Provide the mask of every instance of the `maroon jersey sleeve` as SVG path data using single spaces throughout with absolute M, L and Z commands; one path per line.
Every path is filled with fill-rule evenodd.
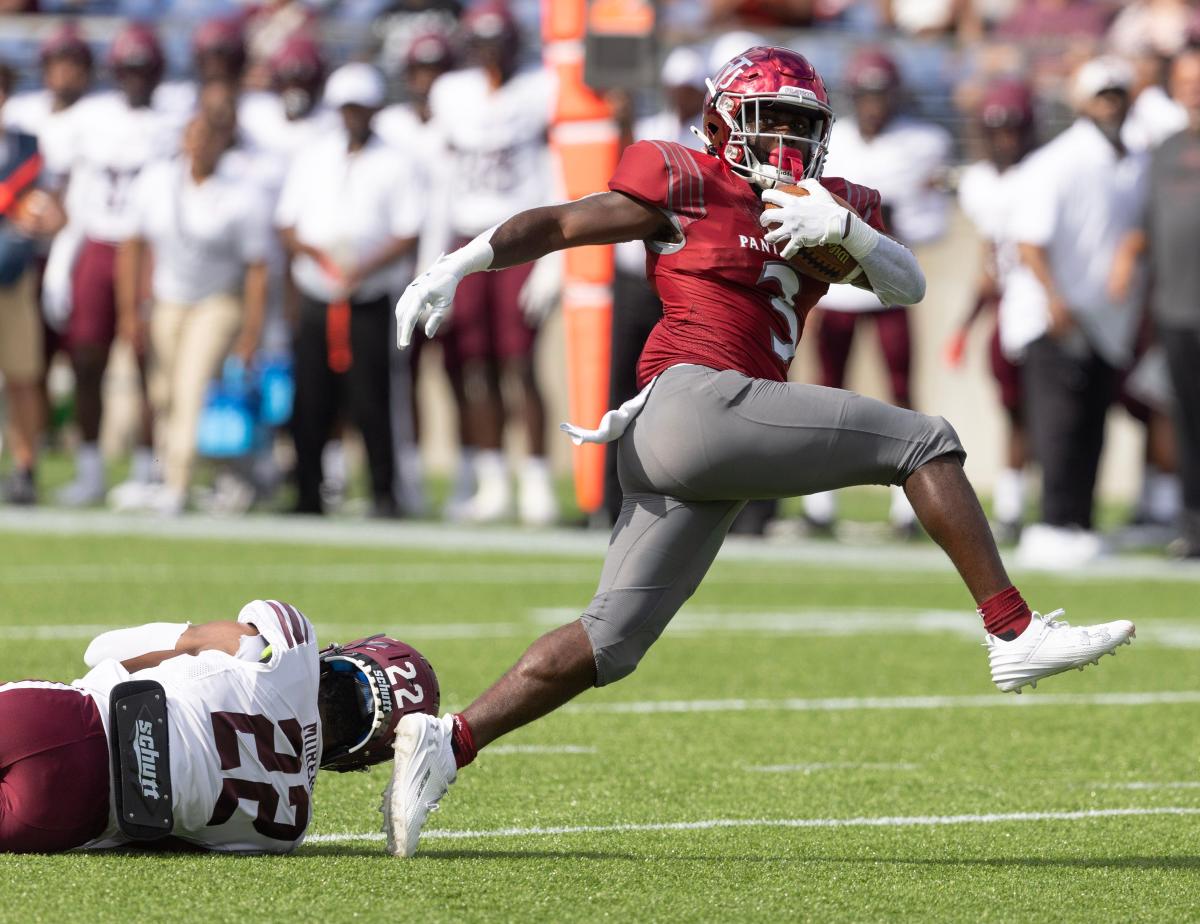
M 695 220 L 704 217 L 703 178 L 691 151 L 676 143 L 660 141 L 639 141 L 626 148 L 609 183 L 610 189 L 668 211 L 686 220 Z
M 853 183 L 839 177 L 826 177 L 821 179 L 821 185 L 831 193 L 845 200 L 870 226 L 883 233 L 888 233 L 882 214 L 882 203 L 880 193 L 875 189 Z

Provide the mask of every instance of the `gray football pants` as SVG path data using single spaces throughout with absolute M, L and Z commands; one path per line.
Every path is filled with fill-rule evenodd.
M 749 378 L 739 373 L 689 365 L 672 367 L 658 378 L 643 408 L 620 439 L 618 465 L 624 497 L 595 596 L 580 618 L 594 649 L 599 687 L 627 676 L 695 590 L 711 565 L 735 516 L 747 500 L 797 496 L 862 484 L 901 484 L 923 464 L 947 454 L 962 460 L 966 455 L 952 427 L 942 418 L 928 416 L 838 389 Z

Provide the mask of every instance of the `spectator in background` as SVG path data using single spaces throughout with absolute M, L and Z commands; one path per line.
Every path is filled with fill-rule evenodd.
M 1096 0 L 1023 0 L 1015 10 L 998 25 L 996 32 L 998 38 L 1037 43 L 1060 43 L 1081 39 L 1098 41 L 1103 37 L 1112 16 L 1112 8 Z
M 247 365 L 253 357 L 262 329 L 267 274 L 265 261 L 271 226 L 269 214 L 260 194 L 246 179 L 220 169 L 221 161 L 233 143 L 234 127 L 229 120 L 196 114 L 187 126 L 180 157 L 150 165 L 140 176 L 134 198 L 136 234 L 121 245 L 118 257 L 118 311 L 125 316 L 137 313 L 147 261 L 153 266 L 149 328 L 151 397 L 156 413 L 158 455 L 164 460 L 164 483 L 140 501 L 143 507 L 165 514 L 177 514 L 185 508 L 195 454 L 197 427 L 208 385 L 230 352 Z
M 240 100 L 238 120 L 245 142 L 253 149 L 276 158 L 280 184 L 292 157 L 341 127 L 337 113 L 322 103 L 322 90 L 325 81 L 326 65 L 319 46 L 310 37 L 293 36 L 270 58 L 270 93 L 246 92 Z
M 1162 141 L 1184 128 L 1187 123 L 1187 116 L 1182 107 L 1168 95 L 1165 86 L 1167 62 L 1159 53 L 1148 47 L 1143 47 L 1128 56 L 1134 68 L 1134 83 L 1131 89 L 1132 105 L 1122 131 L 1122 142 L 1130 149 L 1136 151 L 1148 151 L 1157 147 Z
M 1011 188 L 1011 236 L 1018 242 L 1020 265 L 1010 277 L 1001 306 L 1002 339 L 1009 356 L 1021 356 L 1026 418 L 1043 478 L 1041 523 L 1026 527 L 1017 552 L 1024 563 L 1042 567 L 1069 566 L 1093 559 L 1102 549 L 1093 529 L 1094 490 L 1103 442 L 1106 415 L 1116 393 L 1121 370 L 1130 362 L 1138 318 L 1134 306 L 1112 299 L 1108 283 L 1117 248 L 1142 213 L 1145 195 L 1145 157 L 1128 152 L 1121 140 L 1121 130 L 1130 105 L 1131 67 L 1121 59 L 1108 57 L 1089 60 L 1075 75 L 1071 93 L 1079 114 L 1070 128 L 1028 158 Z
M 294 348 L 296 388 L 293 422 L 297 461 L 298 513 L 321 513 L 322 453 L 344 395 L 365 444 L 370 472 L 372 516 L 389 517 L 398 513 L 393 493 L 394 461 L 389 402 L 390 319 L 394 296 L 408 268 L 402 262 L 414 252 L 427 207 L 420 166 L 385 144 L 372 131 L 372 121 L 387 97 L 383 75 L 367 64 L 348 64 L 333 73 L 326 88 L 327 103 L 340 111 L 346 132 L 323 139 L 296 157 L 287 175 L 275 217 L 292 261 L 292 276 L 300 296 Z
M 880 48 L 863 48 L 852 55 L 844 82 L 852 94 L 854 117 L 835 122 L 824 170 L 827 175 L 850 176 L 880 192 L 884 205 L 884 220 L 896 237 L 910 247 L 932 242 L 946 233 L 950 201 L 942 186 L 953 142 L 944 128 L 901 114 L 902 78 L 895 60 Z M 911 409 L 911 335 L 907 308 L 881 305 L 874 293 L 850 285 L 832 286 L 819 305 L 816 340 L 823 386 L 845 388 L 847 365 L 859 320 L 871 319 L 879 336 L 894 403 Z M 823 492 L 805 498 L 806 519 L 819 530 L 831 529 L 837 512 L 833 493 Z M 916 518 L 901 488 L 892 488 L 891 524 L 899 533 L 912 535 Z
M 155 32 L 143 24 L 131 24 L 117 34 L 109 51 L 109 63 L 120 91 L 82 101 L 72 123 L 70 186 L 67 195 L 68 214 L 85 235 L 72 269 L 72 309 L 66 333 L 75 379 L 75 409 L 81 442 L 76 455 L 76 478 L 59 493 L 60 502 L 74 507 L 94 503 L 105 495 L 105 471 L 98 444 L 102 414 L 102 381 L 116 333 L 115 257 L 117 245 L 134 231 L 131 191 L 140 172 L 153 162 L 171 156 L 178 148 L 180 125 L 174 117 L 152 108 L 151 101 L 166 64 Z M 113 501 L 119 506 L 135 500 L 156 479 L 147 407 L 128 482 L 114 490 Z M 139 357 L 145 356 L 144 324 L 141 319 L 129 318 L 120 333 Z
M 4 105 L 3 118 L 6 127 L 36 136 L 43 164 L 40 186 L 55 198 L 54 209 L 60 213 L 73 157 L 73 119 L 93 82 L 93 54 L 77 24 L 68 21 L 53 29 L 44 39 L 39 50 L 42 88 L 15 95 Z M 49 419 L 49 402 L 45 376 L 51 360 L 63 347 L 63 330 L 70 312 L 70 283 L 71 269 L 81 238 L 77 221 L 74 226 L 63 227 L 55 236 L 38 238 L 37 289 L 43 312 L 44 369 L 40 389 L 43 419 Z
M 986 157 L 969 165 L 962 173 L 958 189 L 960 206 L 983 240 L 980 278 L 976 286 L 974 307 L 948 345 L 947 354 L 952 368 L 961 366 L 967 335 L 972 325 L 984 314 L 997 313 L 1004 284 L 1017 259 L 1015 245 L 1005 236 L 1010 212 L 1015 204 L 1008 190 L 1017 167 L 1036 145 L 1032 88 L 1023 82 L 1009 79 L 994 83 L 986 92 L 979 109 L 978 120 Z M 997 323 L 989 340 L 989 362 L 1008 424 L 1004 463 L 994 488 L 993 511 L 998 541 L 1014 542 L 1019 538 L 1026 504 L 1025 471 L 1028 455 L 1018 367 L 1003 354 Z
M 275 69 L 273 61 L 286 47 L 298 39 L 314 40 L 315 10 L 300 0 L 266 0 L 260 3 L 251 3 L 245 24 L 245 31 L 248 62 L 245 78 L 246 88 L 252 90 L 265 90 L 271 87 Z
M 36 300 L 33 238 L 39 231 L 39 210 L 49 197 L 35 188 L 42 168 L 36 136 L 0 127 L 0 370 L 10 418 L 6 421 L 12 447 L 13 469 L 3 488 L 4 501 L 25 506 L 36 502 L 35 462 L 42 429 L 42 404 L 40 382 L 43 370 L 42 329 Z M 0 63 L 0 110 L 4 105 L 16 79 L 13 69 Z
M 1200 262 L 1197 258 L 1197 243 L 1200 239 L 1200 49 L 1194 48 L 1181 53 L 1173 63 L 1170 78 L 1171 93 L 1187 114 L 1187 127 L 1164 142 L 1153 154 L 1150 166 L 1144 232 L 1152 280 L 1151 308 L 1166 355 L 1175 397 L 1175 416 L 1184 508 L 1181 539 L 1175 550 L 1181 557 L 1200 559 Z
M 439 178 L 447 163 L 442 139 L 433 124 L 429 98 L 433 83 L 453 67 L 454 58 L 448 37 L 440 32 L 430 32 L 410 37 L 403 71 L 407 102 L 386 106 L 375 119 L 375 128 L 381 138 L 424 166 L 430 179 L 430 191 L 439 198 L 430 200 L 427 222 L 421 231 L 416 260 L 417 268 L 429 267 L 450 245 L 450 232 L 446 226 L 451 198 L 457 190 L 452 175 Z M 396 496 L 405 514 L 419 515 L 428 511 L 420 449 L 421 424 L 417 399 L 417 376 L 426 340 L 419 332 L 408 351 L 393 350 L 391 365 L 392 435 L 396 450 L 397 479 Z M 444 340 L 441 345 L 444 365 L 457 410 L 460 446 L 470 444 L 466 432 L 466 400 L 461 366 Z M 464 500 L 473 495 L 475 488 L 473 462 L 463 453 L 451 495 Z
M 640 240 L 616 245 L 610 364 L 610 407 L 616 408 L 637 394 L 636 365 L 649 334 L 662 315 L 662 304 L 646 277 L 646 247 Z M 662 63 L 661 78 L 664 107 L 626 127 L 627 143 L 648 139 L 674 142 L 697 150 L 702 149 L 703 143 L 691 129 L 699 123 L 706 91 L 707 70 L 704 58 L 693 48 L 682 46 L 671 51 Z M 615 523 L 621 507 L 622 495 L 617 470 L 616 443 L 606 446 L 604 504 L 610 525 Z
M 1150 50 L 1164 58 L 1170 58 L 1184 47 L 1189 24 L 1195 13 L 1195 4 L 1182 0 L 1137 0 L 1123 5 L 1108 31 L 1108 42 L 1113 52 L 1128 57 L 1134 57 Z
M 200 87 L 213 82 L 224 82 L 239 87 L 247 64 L 243 22 L 241 18 L 222 16 L 206 19 L 191 34 L 192 78 L 161 82 L 154 92 L 153 104 L 156 109 L 172 114 L 184 121 L 189 120 L 198 103 Z
M 444 75 L 432 87 L 430 101 L 434 123 L 448 146 L 447 174 L 454 184 L 448 221 L 457 246 L 518 211 L 547 203 L 553 195 L 547 138 L 554 96 L 553 77 L 542 68 L 518 70 L 519 33 L 506 3 L 487 0 L 467 11 L 463 25 L 476 66 Z M 526 439 L 526 455 L 519 472 L 518 514 L 525 524 L 551 524 L 557 517 L 557 503 L 546 455 L 545 410 L 533 363 L 537 329 L 528 319 L 522 295 L 531 279 L 537 279 L 541 290 L 562 258 L 553 255 L 533 269 L 528 265 L 467 277 L 457 291 L 455 317 L 445 336 L 462 365 L 467 401 L 467 431 L 475 453 L 477 492 L 463 504 L 447 511 L 451 517 L 473 522 L 495 521 L 508 517 L 512 509 L 512 490 L 502 440 L 506 419 L 521 423 Z M 540 296 L 532 301 L 546 305 L 553 299 Z

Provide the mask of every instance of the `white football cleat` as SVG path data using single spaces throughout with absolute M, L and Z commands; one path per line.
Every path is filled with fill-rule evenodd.
M 1118 646 L 1130 643 L 1135 634 L 1135 624 L 1124 619 L 1094 626 L 1073 627 L 1057 618 L 1065 612 L 1060 609 L 1045 616 L 1035 612 L 1028 627 L 1016 639 L 1006 641 L 989 634 L 986 639 L 992 680 L 1002 692 L 1018 692 L 1026 685 L 1036 687 L 1037 680 L 1075 668 L 1082 670 L 1088 663 L 1097 664 L 1101 656 L 1114 653 Z
M 391 779 L 383 795 L 382 811 L 388 851 L 392 856 L 411 857 L 416 852 L 421 831 L 429 813 L 437 808 L 440 801 L 456 778 L 456 764 L 451 744 L 452 717 L 448 714 L 441 719 L 422 713 L 405 715 L 398 725 L 394 744 L 395 762 Z

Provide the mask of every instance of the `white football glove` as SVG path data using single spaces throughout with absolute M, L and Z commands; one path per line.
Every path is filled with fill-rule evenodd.
M 410 345 L 414 329 L 419 321 L 423 321 L 426 337 L 432 337 L 451 313 L 454 293 L 462 277 L 447 266 L 446 254 L 442 254 L 430 269 L 419 275 L 408 285 L 396 304 L 397 342 L 399 349 L 405 349 Z
M 764 190 L 761 199 L 779 208 L 765 209 L 760 219 L 761 226 L 776 225 L 763 238 L 773 244 L 786 241 L 779 253 L 782 258 L 789 259 L 801 248 L 842 243 L 848 231 L 850 212 L 836 201 L 832 195 L 815 179 L 805 179 L 799 185 L 808 190 L 808 196 L 797 196 L 775 189 Z
M 563 279 L 564 261 L 562 251 L 548 254 L 535 262 L 532 271 L 519 292 L 518 301 L 527 324 L 533 328 L 539 327 L 558 305 L 561 299 Z

